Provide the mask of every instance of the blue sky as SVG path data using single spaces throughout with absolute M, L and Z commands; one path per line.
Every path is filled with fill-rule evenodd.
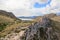
M 34 5 L 35 8 L 42 8 L 47 6 L 48 4 L 50 7 L 50 4 L 52 0 L 48 0 L 48 2 L 44 3 L 40 3 L 36 2 Z
M 0 10 L 5 10 L 11 12 L 12 12 L 17 16 L 38 16 L 44 14 L 55 13 L 60 12 L 60 0 L 0 0 Z M 59 4 L 59 5 L 58 6 L 58 4 Z

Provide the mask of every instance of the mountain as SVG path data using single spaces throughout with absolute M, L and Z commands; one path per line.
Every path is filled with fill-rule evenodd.
M 58 12 L 57 15 L 60 16 L 60 12 Z
M 9 30 L 12 30 L 13 28 L 12 26 L 11 29 L 9 28 L 12 25 L 14 26 L 14 25 L 18 25 L 17 23 L 20 23 L 22 21 L 16 17 L 15 17 L 13 13 L 10 12 L 7 12 L 3 10 L 0 10 L 0 37 L 1 37 L 2 32 L 7 32 L 8 33 L 7 30 L 9 29 Z M 16 28 L 17 26 L 15 26 Z M 8 28 L 8 29 L 7 28 Z M 6 30 L 5 29 L 6 29 Z
M 0 40 L 60 40 L 60 16 L 58 16 L 55 14 L 47 14 L 43 16 L 38 16 L 37 18 L 33 20 L 35 22 L 31 23 L 30 22 L 26 23 L 21 23 L 23 22 L 19 23 L 17 24 L 19 25 L 15 24 L 14 24 L 9 27 L 5 28 L 5 30 L 0 33 L 0 35 L 3 37 L 0 37 Z M 27 25 L 28 23 L 29 25 Z M 29 23 L 30 23 L 31 24 L 29 24 Z M 24 26 L 23 27 L 23 25 L 24 25 Z M 28 26 L 25 26 L 26 25 Z M 6 33 L 6 31 L 7 31 L 7 32 Z
M 20 20 L 21 22 L 21 20 L 16 17 L 12 12 L 8 12 L 3 10 L 0 10 L 0 15 L 6 16 L 11 18 Z
M 17 33 L 21 31 L 22 29 L 23 31 L 25 27 L 23 26 L 27 26 L 31 24 L 31 22 L 22 22 L 22 20 L 17 18 L 12 12 L 8 12 L 3 10 L 0 10 L 0 38 L 3 37 L 4 37 L 9 34 L 13 33 Z M 5 39 L 4 38 L 4 40 L 5 40 Z
M 7 16 L 7 17 L 16 18 L 14 14 L 11 12 L 7 12 L 3 10 L 0 10 L 0 15 Z
M 22 16 L 17 18 L 23 18 L 26 19 L 24 18 L 30 19 L 34 19 L 38 16 L 30 16 L 28 17 Z

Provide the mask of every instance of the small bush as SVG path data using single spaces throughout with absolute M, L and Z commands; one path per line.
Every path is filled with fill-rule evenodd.
M 2 31 L 5 27 L 6 29 L 6 25 L 7 27 L 8 23 L 0 23 L 0 31 Z

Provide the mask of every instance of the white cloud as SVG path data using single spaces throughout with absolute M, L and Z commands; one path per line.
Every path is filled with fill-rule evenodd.
M 0 6 L 2 6 L 2 9 L 5 9 L 5 10 L 8 9 L 8 10 L 14 10 L 14 9 L 18 9 L 18 8 L 25 8 L 25 7 L 28 8 L 25 6 L 26 1 L 25 0 L 22 1 L 22 0 L 7 0 L 7 1 L 2 1 L 2 4 Z M 5 8 L 7 8 L 5 9 Z
M 4 10 L 11 11 L 12 12 L 17 16 L 29 16 L 40 15 L 42 13 L 43 14 L 47 14 L 48 13 L 55 12 L 53 13 L 60 11 L 60 5 L 58 5 L 60 2 L 59 0 L 52 0 L 51 4 L 49 5 L 51 6 L 47 5 L 47 7 L 43 8 L 34 8 L 33 5 L 34 3 L 39 1 L 41 0 L 0 0 L 0 11 L 1 9 Z M 38 13 L 40 14 L 37 14 Z
M 25 9 L 16 9 L 18 10 L 14 10 L 13 13 L 17 16 L 32 16 L 30 11 Z

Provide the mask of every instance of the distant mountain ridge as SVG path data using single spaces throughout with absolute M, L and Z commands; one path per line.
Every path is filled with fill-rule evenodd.
M 38 16 L 30 16 L 28 17 L 22 16 L 17 18 L 26 18 L 30 19 L 34 19 Z

